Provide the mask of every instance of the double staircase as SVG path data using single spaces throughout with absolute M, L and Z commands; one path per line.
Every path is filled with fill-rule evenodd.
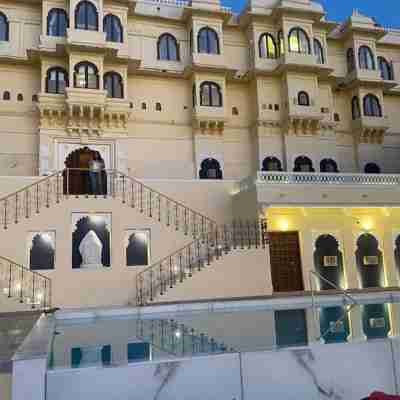
M 237 249 L 266 248 L 267 238 L 265 221 L 235 221 L 231 224 L 219 226 L 214 220 L 155 190 L 140 181 L 115 170 L 107 170 L 107 192 L 101 195 L 77 194 L 70 192 L 70 179 L 78 170 L 68 169 L 54 173 L 0 200 L 0 227 L 7 230 L 24 220 L 31 218 L 46 209 L 57 205 L 71 197 L 109 198 L 118 199 L 126 206 L 136 210 L 159 223 L 193 238 L 191 243 L 139 273 L 136 279 L 136 302 L 138 306 L 143 306 L 151 303 L 172 288 L 190 278 L 233 250 Z M 0 290 L 8 297 L 30 305 L 34 308 L 47 309 L 51 307 L 51 280 L 43 275 L 28 269 L 6 258 L 0 257 Z

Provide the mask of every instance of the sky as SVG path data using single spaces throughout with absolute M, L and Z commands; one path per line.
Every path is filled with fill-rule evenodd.
M 342 21 L 352 14 L 352 9 L 359 9 L 359 11 L 367 15 L 375 17 L 381 25 L 389 27 L 400 28 L 400 0 L 316 0 L 322 4 L 328 13 L 327 19 L 335 21 Z M 236 12 L 240 11 L 248 1 L 246 0 L 221 0 L 223 5 L 231 7 Z

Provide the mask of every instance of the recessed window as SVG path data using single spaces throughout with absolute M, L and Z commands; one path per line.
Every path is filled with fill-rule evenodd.
M 213 82 L 203 82 L 200 87 L 200 105 L 203 106 L 218 107 L 222 107 L 222 94 L 221 89 L 219 85 Z
M 262 170 L 265 171 L 282 171 L 282 167 L 281 162 L 277 157 L 273 157 L 269 156 L 271 157 L 266 157 L 263 161 L 262 166 Z
M 159 37 L 157 47 L 158 59 L 161 60 L 175 61 L 179 61 L 180 58 L 179 53 L 179 48 L 178 43 L 175 37 L 169 33 L 165 33 Z
M 109 72 L 104 75 L 104 88 L 107 92 L 107 96 L 110 98 L 121 98 L 121 100 L 124 96 L 123 84 L 123 80 L 120 74 L 116 72 Z
M 218 34 L 217 35 L 216 31 L 209 27 L 204 27 L 199 31 L 198 36 L 198 53 L 216 54 L 220 54 L 220 50 Z
M 74 75 L 75 81 L 75 87 L 79 88 L 92 89 L 99 89 L 99 80 L 98 71 L 97 67 L 93 64 L 89 62 L 81 62 L 75 66 L 75 71 Z
M 4 14 L 0 12 L 0 41 L 9 41 L 9 23 L 8 19 L 5 14 Z
M 379 67 L 379 68 L 381 72 L 381 76 L 383 80 L 391 81 L 394 80 L 394 76 L 393 71 L 392 64 L 387 61 L 384 57 L 378 57 Z
M 267 33 L 263 33 L 260 37 L 259 42 L 259 57 L 262 58 L 273 59 L 277 58 L 278 54 L 278 51 L 276 43 L 274 38 L 271 34 Z
M 11 95 L 9 91 L 5 91 L 3 94 L 3 100 L 8 101 L 11 99 Z
M 141 109 L 143 110 L 147 110 L 147 104 L 144 102 L 142 102 L 141 105 Z
M 353 48 L 349 48 L 347 51 L 346 57 L 347 63 L 347 69 L 348 73 L 351 73 L 355 68 L 355 63 L 354 50 Z
M 325 58 L 324 51 L 323 47 L 321 43 L 318 39 L 314 38 L 314 55 L 316 56 L 318 65 L 319 64 L 325 64 Z
M 289 34 L 289 51 L 294 52 L 300 53 L 309 54 L 311 53 L 310 42 L 309 38 L 307 34 L 302 28 L 296 27 L 291 30 Z
M 334 113 L 334 121 L 336 122 L 340 122 L 340 117 L 339 113 Z
M 294 173 L 295 172 L 315 172 L 311 159 L 305 156 L 300 156 L 295 159 Z
M 76 29 L 88 30 L 93 31 L 98 31 L 98 13 L 95 5 L 87 0 L 84 0 L 79 3 L 76 8 L 75 13 L 75 25 Z
M 372 94 L 369 94 L 364 97 L 364 102 L 363 100 L 364 105 L 363 110 L 364 108 L 364 114 L 365 116 L 376 117 L 382 117 L 382 111 L 381 106 L 379 100 L 376 96 Z
M 375 62 L 373 53 L 371 49 L 367 46 L 361 46 L 359 49 L 359 65 L 361 69 L 374 70 L 375 68 Z
M 337 163 L 332 159 L 323 159 L 320 163 L 320 171 L 324 173 L 339 173 Z
M 208 159 L 203 160 L 199 174 L 199 178 L 202 179 L 216 179 L 220 180 L 223 179 L 223 176 L 220 164 L 216 159 L 212 158 L 208 158 Z
M 157 102 L 156 105 L 156 111 L 162 112 L 160 111 L 162 111 L 162 107 L 161 103 Z
M 23 94 L 19 93 L 21 94 L 18 94 L 17 99 L 17 101 L 22 102 L 24 99 Z
M 279 108 L 279 104 L 275 104 L 274 106 L 274 110 L 277 111 L 279 111 L 280 107 Z
M 367 163 L 364 168 L 364 172 L 368 174 L 379 174 L 381 173 L 381 169 L 380 168 L 376 163 L 372 162 L 371 163 Z
M 111 14 L 109 14 L 104 17 L 103 22 L 103 30 L 106 34 L 106 41 L 110 42 L 121 43 L 123 42 L 123 29 L 122 24 L 119 17 L 115 15 Z
M 298 93 L 298 105 L 303 106 L 310 106 L 310 99 L 308 93 L 304 92 L 306 91 L 302 91 Z
M 237 107 L 233 107 L 232 110 L 232 115 L 237 116 L 239 115 L 239 112 Z
M 54 8 L 49 11 L 47 18 L 47 35 L 55 37 L 65 37 L 67 32 L 68 24 L 69 26 L 68 20 L 68 16 L 65 10 L 58 8 Z
M 58 67 L 53 67 L 55 68 L 51 68 L 47 71 L 46 86 L 46 92 L 54 94 L 65 94 L 65 89 L 68 85 L 68 75 L 66 71 L 62 68 Z

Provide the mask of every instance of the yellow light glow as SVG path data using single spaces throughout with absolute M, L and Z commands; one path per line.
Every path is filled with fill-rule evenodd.
M 372 229 L 374 224 L 373 223 L 372 219 L 371 218 L 368 218 L 364 219 L 361 223 L 361 225 L 363 229 L 368 231 Z
M 289 229 L 289 221 L 285 219 L 281 219 L 283 220 L 280 220 L 278 224 L 279 228 L 279 230 L 284 231 L 288 231 Z

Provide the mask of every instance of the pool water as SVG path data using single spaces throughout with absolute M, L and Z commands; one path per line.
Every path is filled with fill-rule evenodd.
M 58 321 L 52 344 L 52 349 L 49 360 L 49 369 L 123 365 L 130 363 L 163 360 L 172 360 L 177 358 L 234 352 L 247 352 L 269 350 L 295 346 L 306 346 L 309 342 L 336 343 L 346 343 L 351 335 L 351 326 L 359 325 L 363 331 L 359 341 L 387 337 L 391 329 L 391 314 L 397 313 L 398 304 L 379 303 L 358 305 L 351 308 L 340 303 L 318 308 L 278 309 L 273 310 L 261 306 L 209 312 L 204 311 L 164 314 L 151 314 L 138 317 L 99 318 L 86 320 L 82 319 Z

